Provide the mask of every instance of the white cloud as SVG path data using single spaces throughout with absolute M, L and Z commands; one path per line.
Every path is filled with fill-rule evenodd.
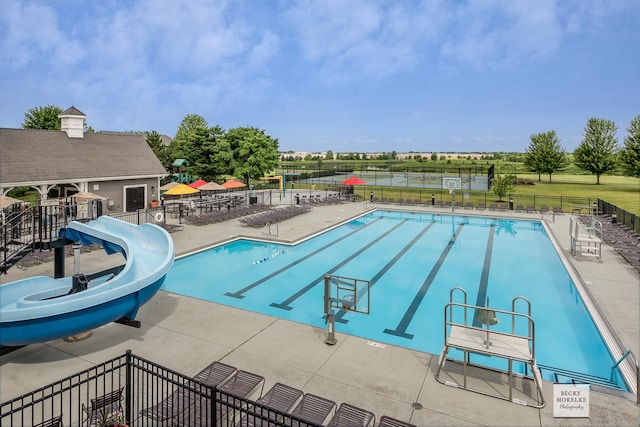
M 533 3 L 524 0 L 510 2 L 490 1 L 474 2 L 459 5 L 453 12 L 451 30 L 444 38 L 442 49 L 443 58 L 451 63 L 478 69 L 486 69 L 519 66 L 551 55 L 556 52 L 562 40 L 563 34 L 554 0 L 543 0 Z
M 49 54 L 58 44 L 62 37 L 57 25 L 57 19 L 55 11 L 45 5 L 40 4 L 16 2 L 4 2 L 0 16 L 1 37 L 0 42 L 0 62 L 5 64 L 15 69 L 19 69 L 25 66 L 30 62 L 36 60 L 38 56 Z
M 415 66 L 425 45 L 432 42 L 439 26 L 438 22 L 437 3 L 429 2 L 415 6 L 406 2 L 375 2 L 364 0 L 344 0 L 322 1 L 310 0 L 298 3 L 285 14 L 301 51 L 302 57 L 317 66 L 322 74 L 344 80 L 359 79 L 363 76 L 386 76 Z

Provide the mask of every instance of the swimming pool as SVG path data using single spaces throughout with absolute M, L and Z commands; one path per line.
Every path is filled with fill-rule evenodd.
M 610 382 L 611 368 L 615 363 L 562 261 L 540 221 L 435 214 L 422 212 L 375 211 L 295 245 L 280 244 L 248 240 L 238 240 L 177 259 L 162 288 L 167 291 L 325 328 L 323 308 L 323 275 L 331 274 L 370 281 L 370 315 L 338 312 L 336 319 L 336 332 L 359 336 L 376 341 L 439 355 L 443 346 L 443 308 L 450 300 L 450 290 L 456 286 L 465 289 L 469 304 L 484 306 L 488 297 L 492 308 L 510 310 L 513 297 L 524 296 L 530 301 L 536 330 L 536 359 L 545 379 L 558 382 L 575 381 L 628 389 L 619 374 Z M 473 354 L 471 362 L 504 369 L 504 361 Z

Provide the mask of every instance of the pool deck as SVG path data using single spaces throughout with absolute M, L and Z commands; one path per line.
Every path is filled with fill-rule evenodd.
M 635 404 L 635 397 L 627 393 L 614 394 L 590 391 L 590 418 L 553 418 L 553 383 L 544 382 L 545 408 L 537 409 L 440 384 L 434 378 L 439 356 L 388 345 L 376 345 L 364 339 L 336 332 L 337 345 L 325 345 L 327 330 L 161 291 L 141 309 L 138 316 L 143 326 L 137 329 L 113 323 L 97 329 L 89 339 L 76 342 L 59 340 L 24 347 L 0 357 L 0 397 L 5 401 L 119 355 L 130 349 L 136 354 L 188 375 L 193 375 L 215 359 L 266 377 L 266 388 L 278 381 L 341 403 L 346 402 L 373 411 L 377 418 L 386 415 L 418 425 L 506 426 L 639 426 L 640 407 Z M 549 214 L 543 217 L 624 346 L 640 358 L 640 275 L 608 246 L 603 244 L 603 263 L 590 258 L 580 261 L 569 256 L 569 214 L 553 216 Z M 292 242 L 362 214 L 366 204 L 355 202 L 336 205 L 314 206 L 312 211 L 278 224 L 279 240 Z M 172 233 L 178 256 L 239 236 L 262 238 L 262 230 L 244 227 L 236 219 L 204 226 L 185 225 L 184 230 Z M 23 269 L 11 268 L 7 275 L 0 276 L 0 284 L 37 275 L 53 275 L 53 263 L 48 262 Z M 82 271 L 93 271 L 120 263 L 117 258 L 106 257 L 102 251 L 81 254 Z M 456 214 L 541 219 L 541 214 L 530 214 L 456 209 Z M 379 207 L 447 213 L 451 210 L 383 205 Z M 73 257 L 66 257 L 66 274 L 73 272 Z M 472 381 L 484 383 L 483 372 L 479 372 Z

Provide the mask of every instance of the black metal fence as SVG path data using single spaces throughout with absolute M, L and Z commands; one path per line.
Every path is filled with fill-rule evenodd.
M 637 215 L 631 213 L 623 209 L 602 200 L 598 200 L 598 210 L 601 214 L 606 215 L 615 219 L 617 223 L 623 224 L 631 230 L 640 235 L 640 221 Z
M 186 426 L 234 426 L 244 417 L 249 421 L 248 425 L 297 426 L 317 426 L 292 415 L 275 410 L 249 399 L 240 398 L 202 383 L 192 378 L 135 355 L 128 350 L 125 354 L 31 392 L 4 402 L 0 406 L 0 425 L 8 427 L 31 426 L 60 417 L 64 426 L 104 426 L 123 425 L 140 427 L 163 425 Z M 163 417 L 152 419 L 145 410 L 154 407 L 158 408 Z M 118 398 L 109 400 L 110 395 Z M 99 408 L 98 403 L 105 404 Z

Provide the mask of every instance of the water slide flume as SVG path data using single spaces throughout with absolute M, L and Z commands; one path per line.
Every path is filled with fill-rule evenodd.
M 56 279 L 45 276 L 38 276 L 0 285 L 0 346 L 17 346 L 43 342 L 78 334 L 123 318 L 134 319 L 140 306 L 149 301 L 161 286 L 174 261 L 174 246 L 171 236 L 160 227 L 150 224 L 135 225 L 103 215 L 90 223 L 71 222 L 63 232 L 66 238 L 83 244 L 100 243 L 108 254 L 121 252 L 127 262 L 119 273 L 100 277 L 89 281 L 87 289 L 72 294 L 72 277 Z

